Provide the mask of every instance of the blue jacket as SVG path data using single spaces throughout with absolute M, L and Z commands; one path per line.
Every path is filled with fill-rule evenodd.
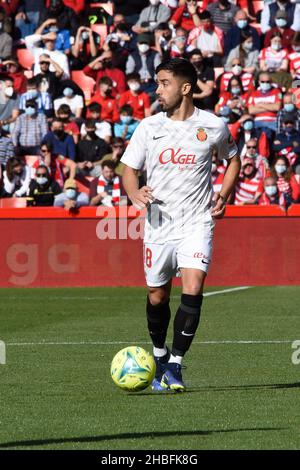
M 53 154 L 58 155 L 62 155 L 74 161 L 76 156 L 76 149 L 73 137 L 66 133 L 64 139 L 58 139 L 56 135 L 51 131 L 44 136 L 42 143 L 50 142 L 52 144 L 53 148 Z
M 241 31 L 243 31 L 236 25 L 234 25 L 226 34 L 224 38 L 224 45 L 225 55 L 227 56 L 231 50 L 238 46 L 240 44 L 241 38 Z M 245 31 L 251 33 L 251 34 L 253 38 L 253 49 L 260 50 L 261 48 L 261 44 L 260 37 L 255 28 L 252 27 L 248 25 L 247 27 L 242 30 Z

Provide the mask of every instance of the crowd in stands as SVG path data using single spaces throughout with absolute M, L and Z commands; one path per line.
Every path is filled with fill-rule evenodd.
M 123 165 L 119 161 L 141 119 L 161 111 L 156 96 L 155 68 L 161 61 L 174 57 L 185 57 L 196 67 L 198 80 L 194 95 L 194 106 L 217 114 L 227 123 L 241 155 L 242 167 L 235 191 L 227 202 L 235 205 L 252 204 L 265 205 L 278 204 L 285 208 L 300 201 L 300 0 L 267 0 L 263 1 L 237 0 L 114 0 L 110 1 L 66 0 L 0 0 L 0 198 L 26 198 L 26 204 L 33 206 L 59 206 L 71 209 L 87 205 L 119 205 L 125 201 L 122 180 Z M 212 159 L 212 183 L 215 191 L 220 190 L 226 168 L 226 161 L 220 161 L 215 153 Z

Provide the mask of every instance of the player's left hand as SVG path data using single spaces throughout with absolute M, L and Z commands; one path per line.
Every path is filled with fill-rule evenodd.
M 224 199 L 220 196 L 220 192 L 219 194 L 218 192 L 214 194 L 213 199 L 213 207 L 211 211 L 211 213 L 212 217 L 216 219 L 220 219 L 224 216 L 226 208 Z

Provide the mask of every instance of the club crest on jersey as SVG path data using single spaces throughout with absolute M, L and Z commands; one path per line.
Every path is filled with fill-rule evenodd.
M 207 134 L 205 130 L 203 129 L 205 128 L 198 128 L 197 131 L 197 139 L 201 142 L 205 142 L 207 139 Z

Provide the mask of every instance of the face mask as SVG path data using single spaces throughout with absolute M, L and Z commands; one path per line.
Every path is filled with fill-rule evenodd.
M 237 25 L 240 29 L 244 29 L 247 25 L 248 24 L 247 20 L 239 20 L 237 21 Z
M 37 177 L 36 180 L 38 184 L 39 185 L 41 186 L 46 184 L 48 182 L 48 178 L 45 176 L 43 177 Z
M 245 51 L 251 51 L 253 47 L 253 42 L 247 42 L 243 44 L 243 47 Z
M 296 52 L 300 52 L 300 46 L 292 45 L 294 46 L 292 46 L 294 51 Z
M 52 132 L 54 133 L 54 135 L 59 138 L 62 138 L 64 135 L 64 130 L 56 130 Z
M 68 199 L 72 199 L 72 200 L 76 199 L 76 195 L 77 193 L 75 189 L 70 189 L 72 188 L 68 189 L 67 188 L 66 192 L 65 192 Z
M 149 51 L 150 47 L 148 44 L 138 44 L 138 48 L 141 53 L 143 54 Z
M 120 119 L 123 124 L 129 124 L 131 122 L 132 118 L 131 116 L 122 116 L 121 114 Z
M 26 109 L 25 107 L 25 112 L 27 116 L 33 116 L 36 112 L 35 108 L 31 107 L 27 107 Z
M 198 60 L 200 61 L 192 62 L 192 66 L 193 64 L 195 68 L 200 68 L 202 64 L 202 60 Z
M 295 128 L 293 127 L 286 127 L 285 130 L 286 134 L 291 135 L 294 133 Z
M 271 89 L 271 85 L 268 83 L 260 83 L 260 87 L 263 92 L 267 92 L 268 91 Z
M 52 26 L 49 28 L 49 32 L 53 32 L 57 33 L 59 29 L 58 28 L 57 26 Z
M 132 91 L 136 92 L 140 89 L 140 85 L 141 86 L 139 82 L 133 82 L 135 83 L 130 83 L 129 85 L 129 89 Z
M 244 122 L 243 126 L 245 131 L 250 131 L 254 128 L 254 124 L 253 121 L 248 121 Z
M 275 43 L 273 44 L 271 44 L 271 48 L 276 51 L 282 50 L 281 49 L 281 44 Z
M 226 123 L 229 123 L 230 122 L 230 118 L 226 116 L 221 116 L 222 120 Z
M 287 21 L 283 19 L 275 19 L 275 24 L 276 22 L 277 27 L 283 28 L 287 25 Z
M 87 136 L 91 137 L 89 138 L 94 138 L 96 136 L 95 131 L 87 131 Z
M 292 103 L 285 103 L 284 106 L 284 110 L 287 112 L 291 112 L 295 109 L 295 105 Z
M 237 95 L 240 94 L 241 90 L 240 87 L 233 87 L 231 90 L 231 91 L 233 95 Z
M 242 72 L 242 67 L 239 65 L 234 65 L 232 68 L 232 70 L 233 74 L 237 76 L 241 74 Z
M 276 166 L 275 164 L 275 169 L 278 174 L 283 174 L 286 170 L 286 165 L 278 164 Z
M 7 97 L 12 97 L 12 96 L 14 92 L 14 91 L 13 87 L 8 87 L 6 88 L 5 88 L 4 92 Z
M 71 97 L 73 95 L 73 91 L 72 88 L 68 87 L 64 89 L 63 92 L 64 96 L 67 97 Z
M 23 173 L 23 169 L 22 169 L 18 171 L 15 171 L 14 173 L 15 175 L 20 177 Z
M 27 93 L 28 99 L 36 99 L 38 96 L 38 91 L 36 90 L 29 90 Z
M 88 39 L 89 37 L 89 33 L 87 31 L 83 31 L 81 36 L 84 41 Z
M 160 2 L 160 0 L 150 0 L 150 4 L 154 6 L 157 6 Z
M 214 173 L 216 172 L 217 168 L 217 167 L 216 163 L 212 163 L 211 172 Z
M 268 196 L 272 196 L 276 195 L 277 191 L 277 186 L 266 186 L 265 189 L 265 191 Z

